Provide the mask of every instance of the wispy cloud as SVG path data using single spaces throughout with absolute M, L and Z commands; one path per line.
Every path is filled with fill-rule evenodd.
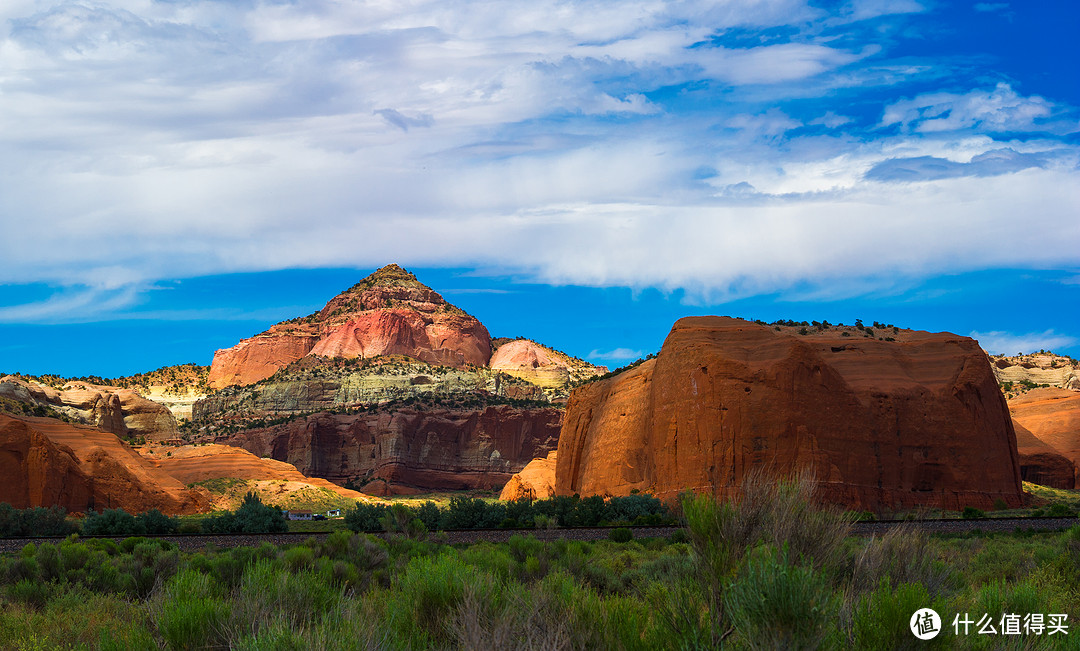
M 495 267 L 532 281 L 686 289 L 690 300 L 851 287 L 857 278 L 916 278 L 995 265 L 1046 266 L 1080 264 L 1080 210 L 1076 108 L 1049 94 L 1038 95 L 977 62 L 912 57 L 890 43 L 916 37 L 906 21 L 933 14 L 936 5 L 862 0 L 827 9 L 804 0 L 662 3 L 640 0 L 588 3 L 548 0 L 504 6 L 466 0 L 387 3 L 146 2 L 41 0 L 0 6 L 0 194 L 3 198 L 0 283 L 51 282 L 74 288 L 46 303 L 0 307 L 0 320 L 38 319 L 125 310 L 157 279 L 299 267 L 374 267 L 391 260 L 410 265 Z
M 1002 331 L 993 331 L 984 333 L 973 331 L 969 335 L 978 341 L 985 350 L 993 354 L 1004 354 L 1008 355 L 1029 353 L 1039 350 L 1053 350 L 1073 346 L 1080 342 L 1076 337 L 1056 333 L 1052 330 L 1047 330 L 1041 333 L 1015 334 Z
M 587 357 L 588 359 L 607 360 L 618 362 L 631 361 L 643 357 L 644 353 L 640 350 L 634 350 L 623 347 L 619 347 L 614 349 L 606 351 L 595 349 L 590 352 Z

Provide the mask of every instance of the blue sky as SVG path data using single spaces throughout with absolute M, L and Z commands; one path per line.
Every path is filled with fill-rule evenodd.
M 186 361 L 208 363 L 214 351 L 290 316 L 309 312 L 377 266 L 396 261 L 486 323 L 494 335 L 526 335 L 609 366 L 657 349 L 678 316 L 706 313 L 850 322 L 857 318 L 973 335 L 995 353 L 1048 348 L 1080 356 L 1080 77 L 1075 71 L 1080 11 L 1072 2 L 798 1 L 665 2 L 648 1 L 492 3 L 457 0 L 374 3 L 347 1 L 11 0 L 0 12 L 0 371 L 119 375 Z

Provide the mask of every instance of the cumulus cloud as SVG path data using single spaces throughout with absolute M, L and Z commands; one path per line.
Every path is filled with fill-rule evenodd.
M 1030 353 L 1039 350 L 1051 350 L 1065 348 L 1075 345 L 1080 341 L 1074 337 L 1055 333 L 1052 329 L 1039 333 L 1017 334 L 1001 331 L 993 331 L 984 333 L 973 331 L 968 335 L 979 341 L 980 345 L 989 353 L 1009 355 Z

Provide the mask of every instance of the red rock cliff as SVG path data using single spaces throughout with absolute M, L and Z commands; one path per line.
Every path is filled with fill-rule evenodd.
M 172 476 L 155 468 L 111 433 L 47 418 L 12 417 L 0 415 L 0 499 L 18 508 L 60 505 L 71 511 L 85 511 L 89 509 L 122 508 L 133 514 L 156 508 L 167 514 L 200 512 L 209 509 L 209 500 L 204 493 L 189 490 Z
M 534 458 L 545 455 L 556 447 L 563 412 L 555 408 L 518 408 L 500 405 L 477 409 L 416 408 L 406 407 L 392 411 L 351 414 L 316 414 L 274 427 L 242 431 L 221 442 L 292 464 L 303 474 L 342 483 L 349 480 L 365 484 L 360 490 L 368 495 L 500 487 Z
M 461 367 L 466 365 L 485 366 L 491 355 L 491 340 L 486 328 L 476 319 L 445 301 L 439 294 L 418 282 L 412 274 L 395 264 L 380 269 L 353 287 L 332 299 L 322 310 L 310 316 L 277 324 L 264 333 L 242 341 L 236 346 L 215 352 L 208 381 L 212 388 L 250 384 L 271 376 L 279 369 L 310 354 L 327 357 L 368 358 L 380 355 L 403 354 L 428 363 Z
M 580 387 L 571 394 L 559 443 L 555 486 L 558 493 L 627 495 L 634 487 L 667 499 L 686 489 L 731 494 L 749 469 L 763 466 L 782 473 L 806 465 L 816 471 L 825 498 L 854 508 L 887 509 L 927 505 L 957 509 L 965 506 L 990 507 L 997 498 L 1017 507 L 1022 500 L 1016 440 L 1004 399 L 997 386 L 986 355 L 970 337 L 903 331 L 891 342 L 829 330 L 803 335 L 725 317 L 692 317 L 677 321 L 657 357 L 617 376 Z
M 1028 430 L 1037 440 L 1059 453 L 1071 462 L 1075 468 L 1080 468 L 1080 391 L 1057 388 L 1038 388 L 1021 394 L 1009 400 L 1008 404 L 1015 422 Z

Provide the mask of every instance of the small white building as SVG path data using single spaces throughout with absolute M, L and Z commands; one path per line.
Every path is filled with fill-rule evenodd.
M 340 509 L 331 509 L 326 512 L 326 515 L 328 518 L 339 517 L 342 515 Z
M 285 513 L 288 520 L 312 520 L 313 512 L 309 510 L 291 510 Z

